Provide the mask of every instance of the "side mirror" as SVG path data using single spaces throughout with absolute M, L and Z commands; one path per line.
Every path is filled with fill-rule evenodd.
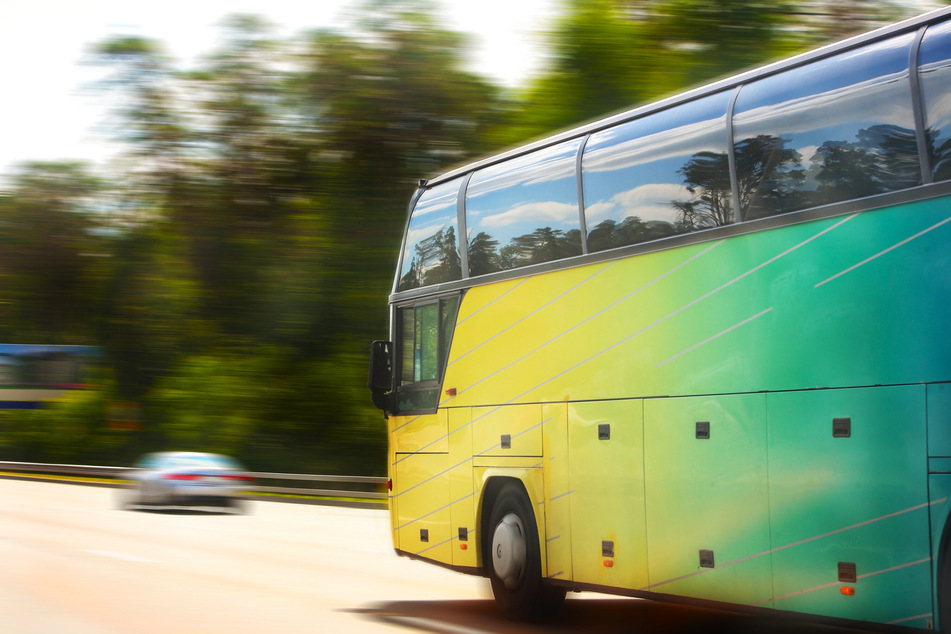
M 369 373 L 368 380 L 368 387 L 371 392 L 371 398 L 374 406 L 386 413 L 389 409 L 388 404 L 390 400 L 387 396 L 393 390 L 392 343 L 388 341 L 375 341 L 371 344 Z

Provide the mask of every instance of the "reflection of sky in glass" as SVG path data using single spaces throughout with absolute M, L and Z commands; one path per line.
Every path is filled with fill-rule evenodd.
M 743 86 L 737 101 L 734 118 L 734 134 L 737 142 L 761 135 L 780 137 L 789 141 L 786 147 L 798 151 L 803 159 L 802 167 L 808 169 L 817 149 L 826 141 L 856 143 L 859 130 L 889 124 L 914 129 L 908 82 L 908 49 L 914 34 L 910 34 L 824 60 Z
M 730 95 L 725 93 L 711 96 L 657 113 L 592 135 L 585 147 L 583 169 L 586 226 L 589 233 L 598 223 L 609 219 L 618 222 L 629 216 L 638 216 L 642 221 L 657 220 L 674 223 L 679 215 L 671 201 L 690 201 L 693 197 L 683 184 L 683 176 L 677 172 L 698 152 L 708 152 L 726 155 L 725 115 Z
M 512 238 L 530 234 L 540 228 L 548 227 L 554 230 L 568 231 L 580 229 L 576 175 L 576 156 L 581 140 L 574 140 L 534 152 L 497 165 L 487 167 L 474 174 L 467 188 L 466 203 L 466 222 L 469 241 L 482 231 L 498 241 L 500 247 L 509 244 Z
M 940 149 L 942 145 L 948 143 L 951 136 L 951 21 L 935 26 L 929 27 L 922 42 L 919 57 L 919 68 L 925 113 L 925 126 L 930 131 L 936 149 Z M 947 168 L 942 168 L 935 178 L 948 178 Z M 942 159 L 932 168 L 940 168 L 947 159 Z
M 423 193 L 414 207 L 404 243 L 402 267 L 400 273 L 401 279 L 410 270 L 416 250 L 416 246 L 423 240 L 434 236 L 440 231 L 452 227 L 454 232 L 458 237 L 457 222 L 457 200 L 460 178 L 435 186 Z M 435 266 L 439 262 L 417 263 L 422 267 Z

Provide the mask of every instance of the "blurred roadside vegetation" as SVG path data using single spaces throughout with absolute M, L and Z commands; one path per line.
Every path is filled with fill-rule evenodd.
M 0 343 L 89 344 L 103 348 L 102 366 L 90 380 L 99 389 L 74 393 L 50 409 L 0 413 L 0 459 L 125 465 L 143 451 L 163 449 L 211 450 L 233 455 L 257 470 L 384 475 L 386 434 L 381 413 L 371 407 L 365 384 L 369 341 L 387 337 L 387 304 L 409 200 L 418 182 L 464 160 L 918 12 L 900 3 L 860 0 L 562 0 L 553 23 L 538 26 L 548 65 L 524 86 L 508 90 L 466 70 L 468 36 L 446 29 L 431 3 L 412 0 L 371 0 L 356 7 L 349 30 L 316 30 L 291 39 L 276 39 L 269 24 L 256 16 L 232 16 L 222 24 L 222 40 L 195 68 L 182 69 L 163 54 L 161 42 L 122 36 L 93 45 L 88 62 L 102 67 L 104 79 L 97 87 L 116 107 L 108 125 L 128 151 L 105 172 L 81 163 L 27 163 L 17 167 L 0 196 Z M 107 402 L 141 402 L 146 420 L 142 431 L 111 430 L 103 422 Z

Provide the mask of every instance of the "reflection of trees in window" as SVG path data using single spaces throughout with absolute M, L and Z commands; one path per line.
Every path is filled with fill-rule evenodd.
M 744 219 L 754 219 L 783 213 L 803 207 L 800 188 L 805 179 L 805 172 L 801 166 L 801 155 L 795 150 L 786 147 L 790 139 L 768 135 L 759 135 L 735 143 L 735 155 L 741 208 Z
M 818 149 L 812 160 L 818 172 L 815 177 L 819 184 L 812 205 L 824 204 L 867 196 L 910 187 L 920 184 L 921 180 L 916 138 L 914 131 L 894 125 L 878 125 L 858 131 L 857 142 L 827 141 Z
M 604 220 L 589 232 L 588 239 L 589 251 L 597 251 L 659 239 L 678 233 L 678 227 L 671 223 L 659 220 L 644 221 L 636 216 L 629 216 L 619 223 L 612 219 Z
M 916 135 L 913 130 L 890 124 L 882 124 L 859 130 L 856 134 L 856 141 L 828 140 L 818 147 L 810 159 L 811 167 L 802 169 L 802 157 L 798 152 L 785 146 L 791 140 L 767 135 L 761 135 L 736 143 L 736 158 L 741 204 L 746 219 L 759 218 L 846 200 L 850 200 L 915 186 L 921 183 Z
M 499 262 L 499 255 L 497 249 L 499 242 L 484 232 L 480 232 L 469 242 L 468 249 L 468 263 L 471 276 L 477 276 L 493 272 L 501 269 Z
M 498 271 L 511 269 L 576 256 L 582 254 L 580 229 L 574 229 L 566 231 L 553 229 L 549 227 L 541 227 L 531 233 L 513 237 L 507 245 L 497 248 L 500 243 L 485 232 L 480 232 L 470 241 L 468 255 L 471 277 Z
M 498 259 L 502 270 L 552 261 L 581 254 L 580 230 L 570 230 L 566 232 L 561 230 L 554 230 L 550 227 L 542 227 L 529 234 L 513 237 L 508 245 L 500 249 Z
M 454 227 L 449 226 L 441 229 L 433 235 L 421 240 L 415 245 L 413 257 L 408 271 L 400 280 L 399 289 L 404 290 L 461 279 L 461 261 L 458 251 Z
M 726 225 L 733 222 L 732 191 L 728 158 L 726 154 L 704 151 L 696 154 L 677 172 L 684 177 L 684 186 L 693 198 L 687 201 L 672 201 L 671 205 L 680 212 L 678 233 L 692 231 Z
M 603 220 L 588 232 L 588 249 L 592 252 L 655 240 L 670 236 L 733 223 L 732 194 L 728 157 L 726 153 L 703 151 L 694 154 L 677 172 L 683 179 L 683 185 L 690 198 L 674 200 L 667 203 L 677 211 L 675 221 L 656 219 L 643 220 L 640 216 L 630 215 L 619 223 L 612 219 Z
M 938 138 L 944 134 L 947 130 L 937 130 L 933 128 L 929 128 L 926 132 L 926 136 L 928 145 L 928 151 L 933 179 L 937 181 L 951 180 L 951 136 L 939 144 L 936 144 Z

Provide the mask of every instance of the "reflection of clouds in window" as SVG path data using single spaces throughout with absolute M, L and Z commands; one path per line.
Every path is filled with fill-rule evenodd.
M 411 249 L 415 244 L 424 239 L 432 236 L 441 230 L 443 230 L 448 226 L 456 226 L 456 218 L 454 217 L 450 220 L 443 218 L 437 218 L 435 223 L 424 227 L 419 227 L 415 228 L 411 226 L 407 235 L 406 248 Z
M 758 133 L 781 128 L 783 136 L 806 135 L 801 141 L 807 144 L 818 145 L 827 140 L 852 140 L 856 130 L 883 122 L 909 122 L 911 117 L 910 100 L 894 98 L 895 92 L 907 92 L 907 72 L 835 89 L 830 91 L 759 107 L 746 111 L 742 110 L 743 96 L 747 89 L 741 91 L 734 120 L 736 138 L 740 139 Z
M 926 86 L 925 99 L 927 111 L 927 119 L 926 124 L 928 129 L 946 131 L 951 125 L 951 92 L 943 92 L 935 94 L 927 90 Z
M 569 142 L 540 150 L 476 172 L 467 189 L 467 199 L 471 200 L 480 196 L 497 192 L 509 188 L 542 185 L 565 179 L 573 179 L 575 174 L 575 158 L 581 140 L 574 140 Z
M 630 139 L 618 143 L 614 141 L 618 134 L 608 134 L 600 133 L 592 138 L 584 154 L 583 167 L 585 172 L 600 172 L 620 170 L 673 158 L 682 160 L 697 152 L 704 151 L 722 151 L 722 139 L 714 139 L 712 133 L 724 130 L 724 123 L 722 118 L 685 125 L 673 130 L 656 132 L 647 136 Z M 697 142 L 706 137 L 710 142 L 706 145 Z
M 646 219 L 662 220 L 673 223 L 678 219 L 678 213 L 671 205 L 671 200 L 689 200 L 692 196 L 683 185 L 672 183 L 657 183 L 644 185 L 618 193 L 606 201 L 602 201 L 586 207 L 586 220 L 589 225 L 599 223 L 605 220 L 621 221 L 626 217 L 636 215 Z
M 554 223 L 563 224 L 578 220 L 578 208 L 576 204 L 571 204 L 549 201 L 547 202 L 535 202 L 518 205 L 502 213 L 486 216 L 480 223 L 483 228 L 503 227 L 519 223 L 526 223 L 538 227 Z
M 585 149 L 583 164 L 585 214 L 589 250 L 598 251 L 647 241 L 727 223 L 731 220 L 729 174 L 727 157 L 726 110 L 731 94 L 718 93 L 708 97 L 670 108 L 592 135 Z
M 454 191 L 437 198 L 423 201 L 421 200 L 414 210 L 413 215 L 417 217 L 443 211 L 447 213 L 455 213 L 456 203 L 456 192 Z

